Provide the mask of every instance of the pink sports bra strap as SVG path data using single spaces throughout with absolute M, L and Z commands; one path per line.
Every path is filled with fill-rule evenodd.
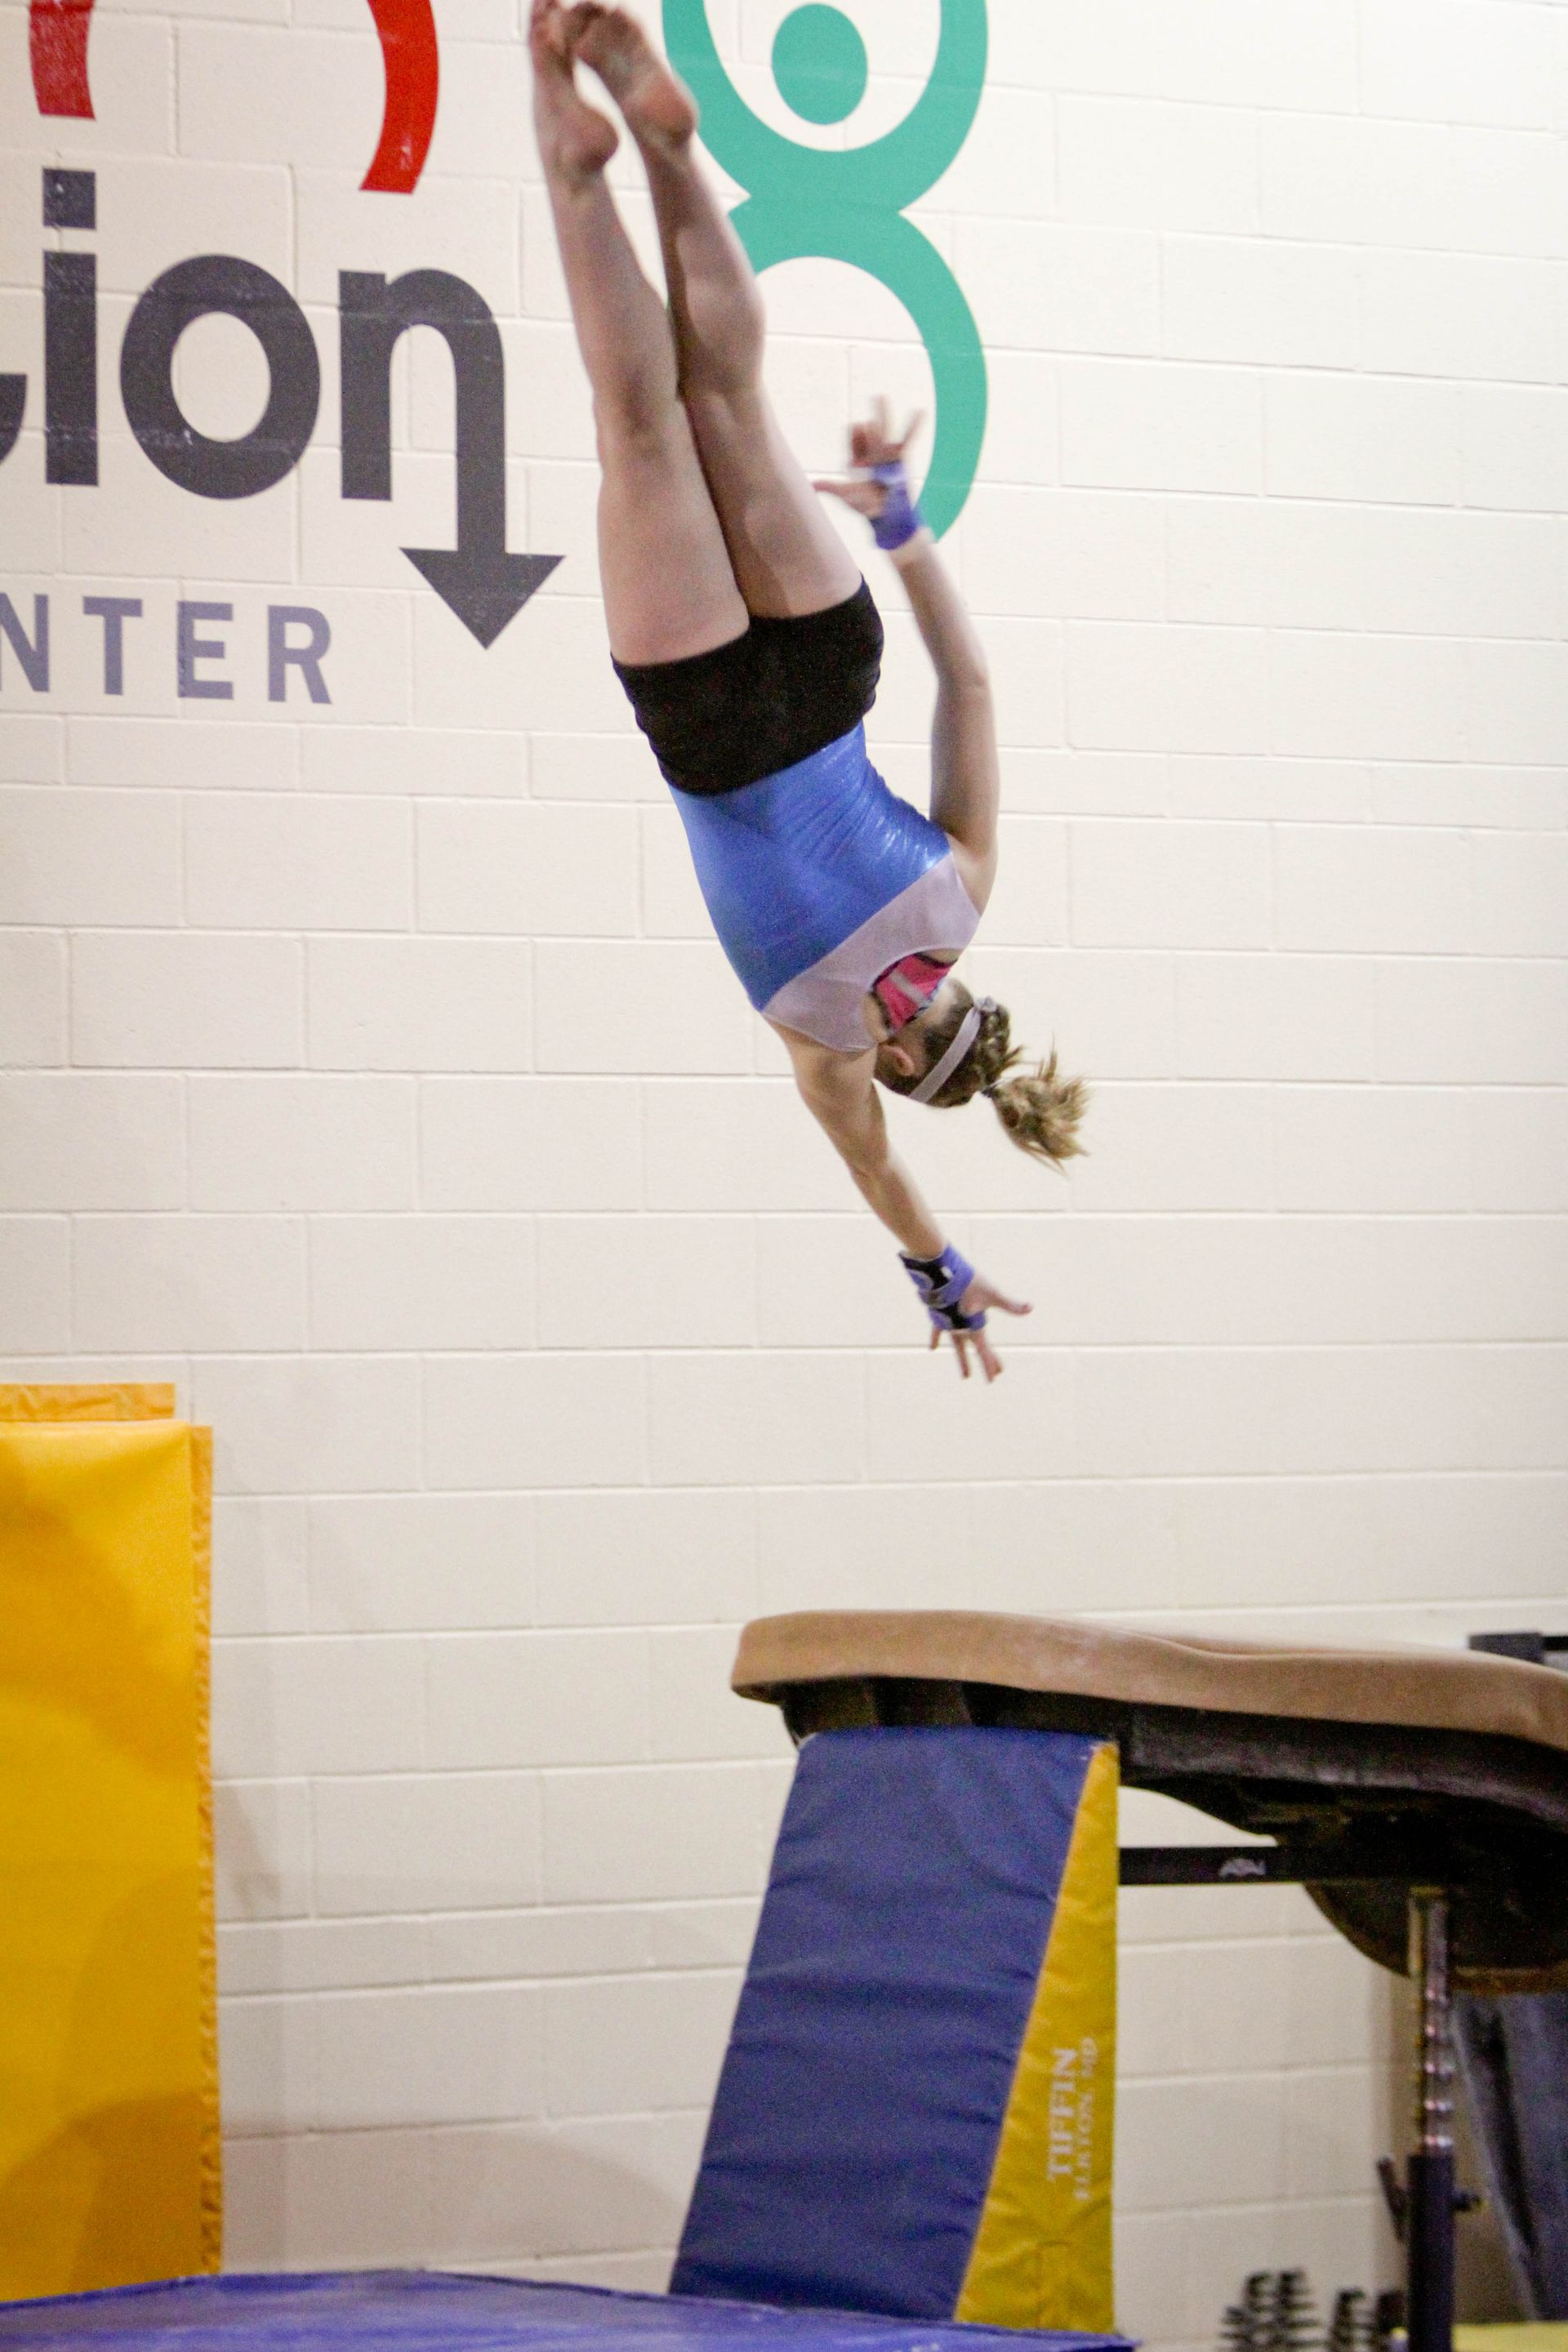
M 873 991 L 892 1028 L 900 1029 L 917 1017 L 931 1002 L 949 974 L 951 964 L 917 951 L 901 958 L 879 975 L 873 984 Z

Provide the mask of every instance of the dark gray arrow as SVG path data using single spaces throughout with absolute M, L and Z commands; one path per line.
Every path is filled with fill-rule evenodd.
M 489 647 L 561 561 L 561 557 L 510 553 L 507 549 L 504 353 L 494 317 L 476 289 L 450 273 L 430 269 L 409 272 L 392 282 L 377 273 L 341 272 L 342 495 L 347 499 L 389 500 L 392 494 L 391 429 L 391 362 L 397 341 L 411 327 L 428 326 L 443 335 L 453 357 L 456 402 L 457 545 L 448 550 L 406 548 L 403 551 L 482 646 Z

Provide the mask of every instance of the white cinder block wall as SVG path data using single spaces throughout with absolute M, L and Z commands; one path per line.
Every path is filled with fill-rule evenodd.
M 48 690 L 0 643 L 0 1335 L 7 1376 L 166 1375 L 218 1434 L 217 1680 L 230 2261 L 254 2266 L 428 2261 L 659 2285 L 684 2205 L 789 1764 L 775 1719 L 725 1693 L 735 1625 L 792 1605 L 973 1603 L 1306 1639 L 1456 1642 L 1481 1623 L 1564 1622 L 1567 553 L 1568 8 L 1522 0 L 992 0 L 989 89 L 963 156 L 917 212 L 958 273 L 989 347 L 992 415 L 979 484 L 950 541 L 992 652 L 1005 741 L 1005 865 L 975 970 L 1098 1087 L 1089 1157 L 1065 1181 L 1034 1172 L 976 1114 L 907 1121 L 910 1147 L 959 1238 L 1039 1303 L 993 1394 L 926 1360 L 908 1292 L 710 943 L 672 814 L 607 671 L 593 561 L 590 425 L 532 156 L 516 0 L 441 0 L 442 111 L 416 194 L 360 194 L 381 110 L 380 58 L 362 0 L 101 0 L 90 41 L 95 121 L 39 119 L 20 0 L 0 4 L 0 367 L 30 377 L 23 436 L 0 469 L 0 574 L 23 627 L 53 598 Z M 1305 2261 L 1322 2289 L 1388 2276 L 1370 2168 L 1387 2141 L 1383 1983 L 1289 1891 L 1128 1897 L 1121 2108 L 1122 2319 L 1163 2346 L 1203 2343 L 1243 2269 Z M 481 654 L 397 551 L 451 542 L 450 370 L 434 335 L 399 352 L 394 508 L 338 496 L 336 272 L 456 271 L 504 324 L 512 546 L 566 559 L 493 650 Z M 203 500 L 164 480 L 128 435 L 114 355 L 133 299 L 169 264 L 207 248 L 263 265 L 305 306 L 322 359 L 321 417 L 300 470 L 248 501 Z M 779 401 L 814 467 L 873 390 L 921 399 L 926 366 L 892 298 L 842 267 L 795 263 L 769 280 Z M 97 252 L 102 355 L 100 486 L 44 484 L 39 248 Z M 191 331 L 177 381 L 202 431 L 247 432 L 268 388 L 253 339 L 221 318 Z M 875 68 L 865 121 L 895 121 L 930 68 L 937 0 L 853 0 Z M 896 782 L 919 790 L 927 690 L 893 580 L 878 569 L 891 647 L 873 737 Z M 266 606 L 327 614 L 331 706 L 267 699 Z M 223 604 L 226 701 L 176 695 L 177 600 Z M 717 33 L 758 107 L 779 0 L 721 0 Z M 98 172 L 95 234 L 39 229 L 40 163 Z M 140 598 L 112 698 L 86 594 Z

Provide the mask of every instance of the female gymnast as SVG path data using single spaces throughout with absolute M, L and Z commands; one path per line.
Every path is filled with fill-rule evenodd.
M 988 675 L 977 635 L 907 489 L 901 441 L 889 438 L 886 411 L 852 433 L 853 478 L 822 485 L 866 516 L 902 578 L 937 678 L 930 818 L 891 793 L 868 760 L 862 723 L 878 685 L 883 633 L 868 585 L 783 439 L 762 383 L 764 318 L 749 260 L 694 155 L 695 102 L 632 18 L 616 6 L 533 0 L 531 27 L 538 140 L 578 340 L 592 386 L 602 478 L 598 522 L 604 599 L 614 665 L 676 797 L 709 911 L 737 977 L 789 1050 L 800 1092 L 839 1152 L 862 1195 L 891 1234 L 931 1318 L 932 1348 L 951 1334 L 965 1379 L 971 1345 L 988 1381 L 1002 1369 L 986 1332 L 986 1309 L 1028 1313 L 977 1273 L 944 1238 L 889 1140 L 873 1080 L 921 1102 L 952 1108 L 983 1092 L 1021 1149 L 1056 1162 L 1074 1154 L 1086 1089 L 1055 1066 L 1016 1071 L 1006 1009 L 972 994 L 950 969 L 973 935 L 995 880 L 998 764 Z M 663 249 L 668 309 L 641 271 L 604 177 L 618 133 L 575 87 L 577 63 L 590 67 L 616 102 L 645 163 Z

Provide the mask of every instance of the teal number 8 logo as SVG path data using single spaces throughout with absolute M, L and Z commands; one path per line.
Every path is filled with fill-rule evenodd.
M 974 479 L 984 438 L 987 401 L 984 357 L 973 314 L 946 262 L 903 211 L 933 185 L 958 155 L 973 121 L 984 86 L 987 44 L 986 0 L 942 0 L 939 47 L 930 79 L 909 114 L 887 135 L 860 147 L 826 152 L 791 140 L 763 122 L 738 92 L 716 49 L 704 0 L 663 0 L 664 39 L 672 61 L 692 88 L 702 111 L 702 138 L 718 163 L 748 194 L 731 216 L 756 271 L 795 258 L 831 258 L 862 269 L 886 286 L 910 312 L 925 346 L 935 386 L 935 440 L 921 502 L 934 531 L 945 532 L 961 510 Z M 780 95 L 802 120 L 823 125 L 844 121 L 861 101 L 869 76 L 865 43 L 852 20 L 837 7 L 808 0 L 780 24 L 771 60 Z

